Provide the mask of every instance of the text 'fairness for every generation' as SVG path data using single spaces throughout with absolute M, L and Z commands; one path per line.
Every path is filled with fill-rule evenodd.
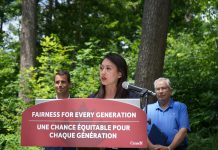
M 136 112 L 32 112 L 32 117 L 35 118 L 40 118 L 47 117 L 51 118 L 55 117 L 60 118 L 67 117 L 84 118 L 95 118 L 93 117 L 100 118 L 136 118 Z

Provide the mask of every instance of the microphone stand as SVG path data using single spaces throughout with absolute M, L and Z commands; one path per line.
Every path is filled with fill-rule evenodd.
M 145 108 L 146 115 L 147 113 L 148 98 L 148 90 L 144 88 L 143 88 L 141 92 L 139 93 L 140 97 L 141 106 L 140 104 L 141 108 L 141 109 Z M 151 120 L 149 120 L 151 119 L 147 120 L 148 124 L 151 124 Z

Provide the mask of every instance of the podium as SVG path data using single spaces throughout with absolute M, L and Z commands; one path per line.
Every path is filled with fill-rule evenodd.
M 32 146 L 55 147 L 82 147 L 111 148 L 115 147 L 124 148 L 147 148 L 147 132 L 146 127 L 147 121 L 145 112 L 139 108 L 137 106 L 132 99 L 109 100 L 93 98 L 76 98 L 72 99 L 54 100 L 47 102 L 39 103 L 23 112 L 22 117 L 21 140 L 21 146 Z

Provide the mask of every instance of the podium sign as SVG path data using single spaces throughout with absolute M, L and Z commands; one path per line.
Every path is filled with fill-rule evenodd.
M 120 102 L 104 100 L 105 99 L 83 99 L 75 98 L 73 99 L 66 99 L 42 103 L 34 106 L 23 112 L 22 117 L 21 146 L 33 146 L 56 147 L 106 147 L 111 148 L 115 147 L 124 148 L 147 148 L 146 116 L 143 110 L 131 105 Z

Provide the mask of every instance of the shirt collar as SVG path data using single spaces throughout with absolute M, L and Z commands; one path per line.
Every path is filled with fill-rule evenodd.
M 155 103 L 155 107 L 157 111 L 158 109 L 164 111 L 170 108 L 174 108 L 173 107 L 174 100 L 172 99 L 170 99 L 170 102 L 168 106 L 165 110 L 162 109 L 159 104 L 158 101 Z
M 58 98 L 57 94 L 55 98 L 58 99 Z M 69 93 L 68 98 L 70 98 L 70 94 Z

